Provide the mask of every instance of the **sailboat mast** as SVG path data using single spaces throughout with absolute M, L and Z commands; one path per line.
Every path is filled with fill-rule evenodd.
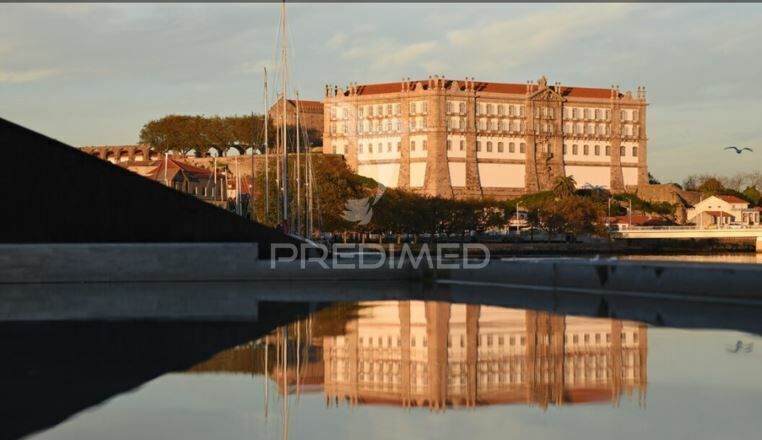
M 264 120 L 264 147 L 265 165 L 264 184 L 265 188 L 264 195 L 264 223 L 269 222 L 269 149 L 268 134 L 269 130 L 268 115 L 269 111 L 268 104 L 268 94 L 267 71 L 266 66 L 264 69 L 264 99 L 265 103 Z
M 296 132 L 295 130 L 296 138 L 296 222 L 295 229 L 298 234 L 302 234 L 301 208 L 302 210 L 301 201 L 301 180 L 300 157 L 301 150 L 300 147 L 300 105 L 299 94 L 297 90 L 296 95 Z
M 287 56 L 286 43 L 287 45 L 286 32 L 286 1 L 282 0 L 282 45 L 281 51 L 282 61 L 282 93 L 283 97 L 282 116 L 283 144 L 283 219 L 288 226 L 289 215 L 288 214 L 288 158 L 287 135 Z

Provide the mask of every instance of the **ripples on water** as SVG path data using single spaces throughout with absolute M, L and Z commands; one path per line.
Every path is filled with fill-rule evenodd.
M 658 329 L 638 322 L 617 319 L 568 316 L 543 311 L 419 301 L 390 301 L 339 304 L 277 329 L 265 337 L 235 345 L 186 370 L 164 374 L 133 391 L 84 412 L 32 438 L 39 439 L 195 439 L 292 438 L 296 439 L 417 438 L 648 438 L 759 438 L 762 427 L 759 411 L 762 400 L 762 341 L 755 335 L 733 331 Z

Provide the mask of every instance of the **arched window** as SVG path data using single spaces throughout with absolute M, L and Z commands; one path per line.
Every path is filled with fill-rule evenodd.
M 595 145 L 594 148 L 594 152 L 595 156 L 599 156 L 600 154 L 600 147 L 599 145 Z
M 626 151 L 625 147 L 621 146 L 623 147 L 620 147 L 620 156 L 624 156 L 626 155 Z
M 504 151 L 504 146 L 503 142 L 498 142 L 497 146 L 498 150 L 498 153 L 503 153 Z
M 519 152 L 523 154 L 524 152 L 525 154 L 525 143 L 520 143 L 520 150 Z
M 416 147 L 416 144 L 414 140 L 411 140 L 410 143 L 410 149 L 411 151 L 415 151 Z
M 578 153 L 578 146 L 577 144 L 573 144 L 572 147 L 572 155 L 577 155 Z
M 427 140 L 423 140 L 422 143 L 422 150 L 425 151 L 427 150 Z
M 464 151 L 465 147 L 465 141 L 463 140 L 461 140 L 459 144 L 460 151 Z
M 493 145 L 491 141 L 488 141 L 487 144 L 487 152 L 489 152 L 491 153 L 493 149 Z
M 633 146 L 632 149 L 632 155 L 633 157 L 637 157 L 638 155 L 638 148 L 637 146 Z
M 611 147 L 608 145 L 606 146 L 605 147 L 605 152 L 606 156 L 610 156 L 611 154 L 611 150 L 610 152 Z
M 481 141 L 477 141 L 477 152 L 481 152 Z
M 514 142 L 510 142 L 509 145 L 509 153 L 514 153 L 515 151 L 515 144 Z
M 451 140 L 448 139 L 446 142 L 446 149 L 447 151 L 451 151 Z
M 589 156 L 589 145 L 583 145 L 583 155 L 587 156 L 588 154 Z

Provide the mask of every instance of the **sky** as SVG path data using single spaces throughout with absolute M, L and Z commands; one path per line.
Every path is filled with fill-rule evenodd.
M 458 3 L 436 4 L 298 4 L 288 5 L 289 95 L 298 90 L 302 99 L 322 99 L 325 84 L 388 82 L 437 74 L 456 79 L 474 76 L 476 80 L 521 83 L 543 76 L 570 86 L 605 87 L 615 84 L 628 91 L 645 85 L 648 95 L 648 161 L 650 171 L 662 181 L 678 181 L 695 172 L 724 175 L 760 170 L 762 163 L 762 83 L 762 4 L 476 4 Z M 262 68 L 276 65 L 276 44 L 280 14 L 280 4 L 4 4 L 0 4 L 0 116 L 75 146 L 135 144 L 142 124 L 169 114 L 230 115 L 264 111 Z M 722 150 L 728 145 L 749 146 L 757 151 L 740 155 Z

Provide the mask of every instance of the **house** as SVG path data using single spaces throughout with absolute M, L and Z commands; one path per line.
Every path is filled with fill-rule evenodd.
M 756 207 L 750 208 L 747 201 L 733 195 L 715 195 L 702 200 L 691 208 L 687 210 L 687 221 L 703 227 L 722 227 L 731 224 L 740 224 L 748 226 L 756 226 L 760 225 L 760 209 Z
M 145 176 L 160 182 L 175 189 L 192 195 L 208 202 L 222 206 L 226 203 L 227 194 L 222 173 L 216 175 L 210 170 L 202 168 L 177 160 L 170 156 L 167 156 L 164 161 L 160 161 L 158 165 Z

